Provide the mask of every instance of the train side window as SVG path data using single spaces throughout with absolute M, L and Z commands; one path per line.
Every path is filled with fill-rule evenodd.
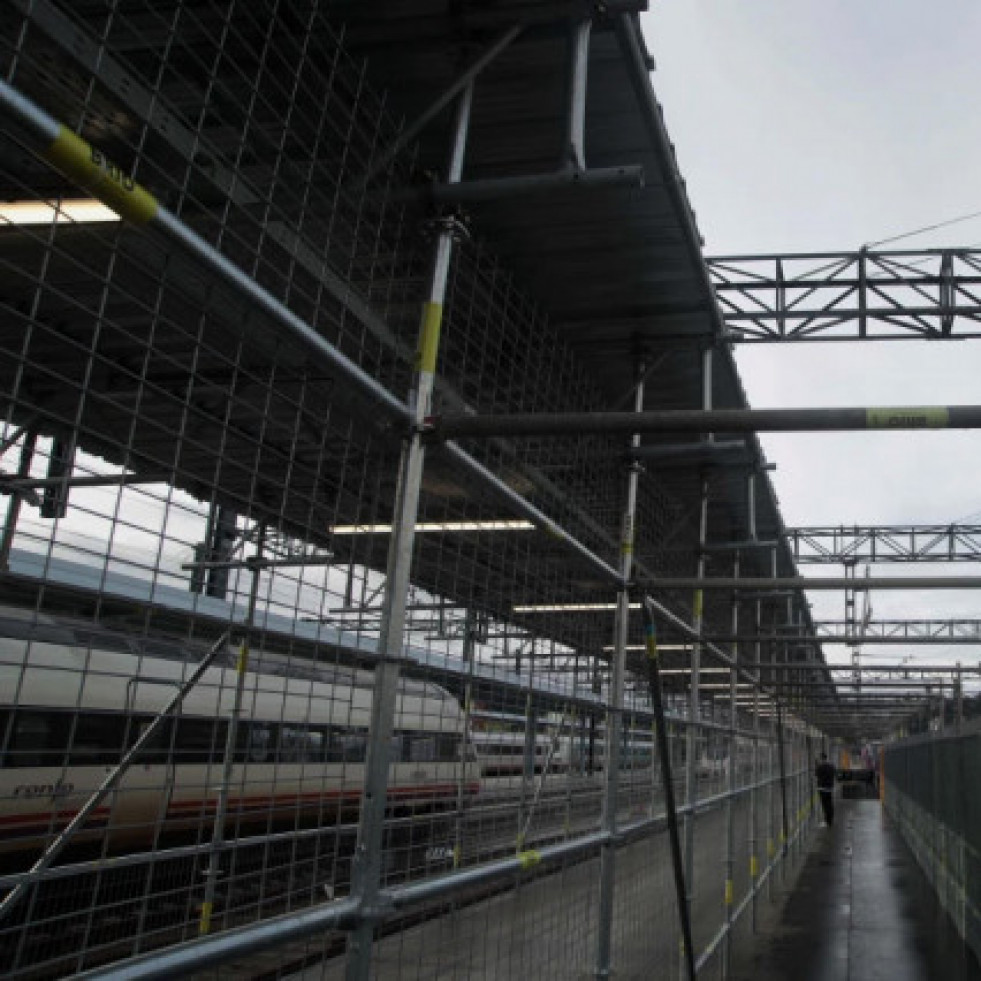
M 248 725 L 248 736 L 246 761 L 253 763 L 264 763 L 269 761 L 275 747 L 273 726 L 267 724 L 254 722 Z
M 422 763 L 435 762 L 436 758 L 436 737 L 432 735 L 427 735 L 413 734 L 410 739 L 409 762 Z
M 80 713 L 77 717 L 72 735 L 69 756 L 71 764 L 79 766 L 106 765 L 113 765 L 119 762 L 123 753 L 127 726 L 127 716 L 117 713 Z
M 304 763 L 319 762 L 323 760 L 323 734 L 320 730 L 303 727 L 284 725 L 280 727 L 279 750 L 279 761 L 286 763 Z
M 324 755 L 324 761 L 328 763 L 340 763 L 344 761 L 343 752 L 343 746 L 341 741 L 342 731 L 335 727 L 327 729 L 327 738 Z
M 355 731 L 341 731 L 337 737 L 341 750 L 341 758 L 342 762 L 354 763 L 363 762 L 366 757 L 366 737 L 364 733 Z
M 134 762 L 138 764 L 164 764 L 168 762 L 171 742 L 170 728 L 171 720 L 166 718 L 158 727 L 155 734 L 144 746 Z M 133 746 L 155 719 L 151 716 L 139 716 L 133 718 L 130 724 L 127 742 L 127 749 Z
M 65 712 L 49 711 L 17 710 L 14 714 L 14 720 L 5 765 L 11 767 L 58 767 L 66 765 L 70 716 Z
M 459 736 L 448 734 L 442 734 L 437 737 L 437 744 L 438 760 L 441 762 L 456 762 L 460 760 L 460 752 L 461 740 Z
M 176 731 L 173 744 L 175 764 L 203 764 L 222 761 L 224 754 L 227 735 L 227 721 L 180 716 L 175 721 Z

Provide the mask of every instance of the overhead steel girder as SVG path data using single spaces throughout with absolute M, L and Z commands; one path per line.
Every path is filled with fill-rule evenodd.
M 727 329 L 727 340 L 741 342 L 771 342 L 821 340 L 958 339 L 981 337 L 981 250 L 953 248 L 915 251 L 882 251 L 860 250 L 856 252 L 715 257 L 706 260 Z
M 981 643 L 981 619 L 956 618 L 952 619 L 896 620 L 871 620 L 863 626 L 863 634 L 850 638 L 849 643 Z M 814 623 L 817 641 L 831 641 L 845 634 L 845 621 L 822 620 Z
M 838 527 L 824 526 L 786 528 L 786 537 L 797 564 L 842 564 L 852 562 L 930 562 L 981 561 L 981 525 L 950 524 L 946 525 L 895 525 Z M 862 588 L 859 581 L 855 589 Z

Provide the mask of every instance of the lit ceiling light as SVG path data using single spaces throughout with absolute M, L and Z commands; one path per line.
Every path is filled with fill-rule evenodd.
M 701 684 L 698 686 L 702 689 L 707 689 L 728 690 L 731 686 L 728 684 Z M 753 687 L 751 683 L 737 683 L 737 688 L 742 688 L 744 689 Z
M 658 652 L 669 651 L 692 651 L 692 645 L 686 644 L 658 644 L 657 647 Z M 626 645 L 625 649 L 628 651 L 646 651 L 646 645 Z M 613 645 L 607 645 L 603 647 L 603 652 L 609 652 L 614 650 Z
M 49 224 L 53 221 L 58 224 L 120 222 L 120 216 L 98 200 L 92 199 L 63 199 L 57 202 L 50 202 L 42 200 L 24 200 L 0 203 L 0 223 L 23 226 Z
M 618 605 L 614 603 L 559 603 L 557 604 L 538 604 L 520 605 L 513 607 L 513 612 L 520 613 L 565 612 L 599 612 L 614 611 Z M 640 603 L 630 605 L 630 609 L 640 609 Z
M 535 526 L 531 522 L 524 520 L 489 520 L 479 521 L 420 522 L 415 525 L 415 532 L 474 532 L 497 531 L 522 531 L 533 530 Z M 329 530 L 335 535 L 388 534 L 392 532 L 392 525 L 388 523 L 373 524 L 341 525 L 334 526 Z

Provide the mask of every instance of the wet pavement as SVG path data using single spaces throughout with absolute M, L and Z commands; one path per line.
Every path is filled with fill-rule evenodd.
M 781 912 L 750 947 L 736 952 L 733 981 L 970 981 L 981 981 L 981 968 L 938 903 L 931 887 L 878 800 L 837 800 L 834 828 L 818 827 L 811 837 L 811 847 L 798 879 Z

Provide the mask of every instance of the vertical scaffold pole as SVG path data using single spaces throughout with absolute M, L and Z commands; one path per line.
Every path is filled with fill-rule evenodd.
M 22 502 L 22 495 L 18 493 L 12 493 L 7 508 L 7 514 L 0 540 L 0 572 L 5 572 L 9 570 L 9 561 L 14 537 L 16 533 Z M 36 433 L 26 431 L 21 448 L 16 476 L 20 478 L 26 478 L 29 474 L 33 459 L 36 443 Z
M 462 864 L 463 850 L 464 802 L 465 804 L 469 761 L 472 747 L 470 736 L 472 714 L 475 634 L 476 629 L 474 611 L 468 607 L 465 613 L 463 647 L 463 658 L 466 669 L 463 706 L 463 733 L 461 741 L 454 827 L 453 868 L 457 868 Z
M 442 317 L 455 231 L 451 222 L 442 226 L 437 237 L 428 299 L 423 305 L 413 384 L 409 402 L 415 425 L 403 444 L 388 557 L 371 711 L 370 732 L 360 821 L 353 870 L 352 893 L 359 900 L 361 919 L 349 938 L 346 981 L 368 981 L 381 878 L 384 821 L 386 811 L 390 745 L 393 728 L 403 643 L 408 586 L 424 460 L 421 426 L 425 418 L 430 414 Z M 459 100 L 447 178 L 448 183 L 460 182 L 472 104 L 472 82 L 463 91 Z
M 754 934 L 757 929 L 757 885 L 759 874 L 758 839 L 759 830 L 759 791 L 757 787 L 760 778 L 759 755 L 760 723 L 760 690 L 758 682 L 753 689 L 753 722 L 749 827 L 749 872 L 751 895 L 751 924 Z M 747 503 L 748 537 L 750 541 L 757 541 L 755 474 L 751 472 L 747 479 Z M 758 638 L 761 630 L 761 601 L 757 597 L 753 604 L 753 633 Z M 756 678 L 760 678 L 761 645 L 757 638 L 753 646 Z
M 775 724 L 771 718 L 768 728 L 767 751 L 767 861 L 769 865 L 775 861 L 776 851 L 775 789 L 776 782 L 775 773 Z M 771 566 L 771 576 L 776 579 L 777 569 L 777 554 L 775 546 L 770 552 Z M 767 877 L 767 897 L 772 902 L 775 875 L 771 872 Z M 771 644 L 769 648 L 770 660 L 776 662 L 776 646 Z M 772 629 L 767 632 L 776 633 L 776 614 L 771 614 Z
M 727 782 L 727 793 L 725 805 L 726 838 L 725 845 L 725 860 L 726 872 L 723 896 L 726 931 L 722 945 L 720 964 L 721 978 L 727 978 L 730 970 L 732 925 L 735 871 L 735 816 L 734 799 L 737 783 L 737 738 L 736 734 L 737 708 L 737 686 L 739 659 L 739 644 L 734 642 L 732 650 L 734 665 L 729 672 L 729 716 Z M 739 619 L 739 596 L 734 594 L 731 611 L 731 628 L 733 637 L 738 635 Z M 733 578 L 738 579 L 740 572 L 740 557 L 738 549 L 733 557 Z
M 700 699 L 699 695 L 701 648 L 701 640 L 695 639 L 691 649 L 689 715 L 686 739 L 686 798 L 687 810 L 685 816 L 685 875 L 689 923 L 692 918 L 694 900 L 695 858 L 694 850 L 696 813 L 698 793 L 697 761 L 699 746 Z M 700 483 L 700 501 L 696 577 L 699 581 L 705 577 L 709 486 L 707 477 L 703 476 Z M 707 348 L 703 354 L 702 379 L 703 409 L 708 410 L 712 408 L 712 348 Z M 703 627 L 704 590 L 699 588 L 694 591 L 692 624 L 696 637 L 701 635 Z M 712 434 L 706 434 L 706 441 L 712 441 Z
M 779 770 L 781 813 L 780 854 L 781 860 L 786 857 L 788 845 L 788 821 L 787 788 L 785 753 L 785 745 L 782 704 L 778 699 L 776 713 L 778 766 Z M 786 864 L 781 861 L 781 869 Z
M 620 756 L 626 652 L 629 620 L 629 582 L 632 572 L 635 535 L 635 523 L 640 466 L 632 456 L 628 465 L 626 496 L 622 522 L 620 570 L 623 584 L 618 595 L 610 689 L 608 694 L 603 827 L 609 836 L 603 847 L 601 855 L 599 912 L 596 977 L 602 979 L 610 978 L 615 876 L 615 837 L 617 829 L 617 792 L 620 773 Z M 634 397 L 634 407 L 637 412 L 643 411 L 645 393 L 644 366 L 640 363 Z M 640 446 L 641 437 L 636 433 L 630 440 L 632 450 Z
M 199 934 L 203 936 L 210 933 L 215 893 L 220 872 L 220 852 L 224 837 L 224 828 L 231 788 L 236 750 L 238 728 L 241 718 L 250 648 L 250 633 L 254 623 L 266 531 L 265 523 L 259 526 L 254 564 L 252 568 L 249 596 L 243 628 L 244 632 L 236 664 L 236 677 L 233 703 L 228 724 L 220 784 L 213 825 L 209 861 L 205 874 L 205 893 L 199 916 Z
M 646 597 L 643 604 L 645 621 L 645 644 L 648 661 L 651 699 L 653 710 L 657 752 L 660 764 L 669 836 L 684 957 L 682 970 L 687 981 L 695 981 L 695 960 L 679 833 L 666 720 L 664 715 L 656 637 L 656 626 L 650 599 Z

